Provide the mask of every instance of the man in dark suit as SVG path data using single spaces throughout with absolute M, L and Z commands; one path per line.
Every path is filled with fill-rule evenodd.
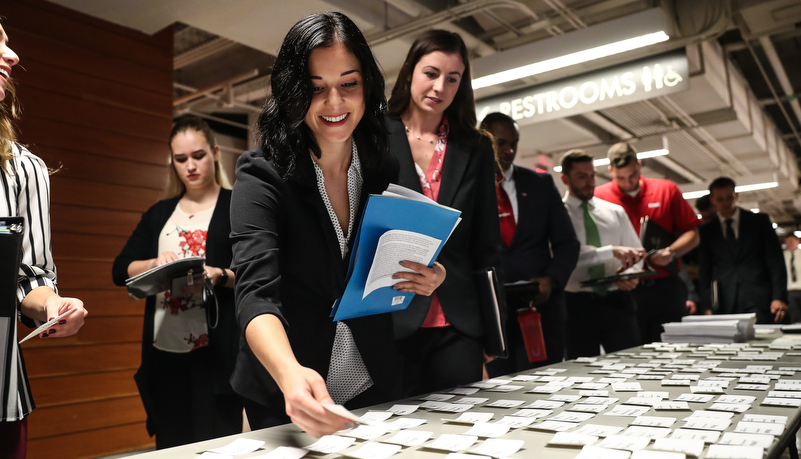
M 514 165 L 519 137 L 517 125 L 511 118 L 500 113 L 491 113 L 481 122 L 481 128 L 491 133 L 495 138 L 497 159 L 502 171 L 499 175 L 499 207 L 503 239 L 502 252 L 505 283 L 533 280 L 539 282 L 539 290 L 533 298 L 532 303 L 540 313 L 547 356 L 547 361 L 529 363 L 516 310 L 529 306 L 530 297 L 507 297 L 507 328 L 509 355 L 508 359 L 497 359 L 487 366 L 489 373 L 494 376 L 521 371 L 540 365 L 562 362 L 565 352 L 565 327 L 566 314 L 563 289 L 578 259 L 580 245 L 565 207 L 550 175 Z M 503 210 L 502 191 L 510 208 Z
M 781 247 L 767 214 L 749 212 L 736 206 L 735 181 L 726 177 L 719 177 L 710 184 L 710 200 L 717 209 L 717 215 L 700 227 L 701 243 L 699 247 L 700 269 L 700 281 L 702 292 L 702 308 L 708 310 L 711 306 L 711 281 L 716 271 L 718 290 L 718 314 L 756 312 L 758 323 L 784 322 L 787 306 L 787 276 Z

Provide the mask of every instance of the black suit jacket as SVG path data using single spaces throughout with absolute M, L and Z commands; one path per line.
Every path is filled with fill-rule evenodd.
M 718 286 L 719 313 L 756 312 L 758 323 L 773 323 L 769 308 L 771 301 L 776 300 L 787 301 L 787 276 L 780 244 L 768 216 L 764 214 L 756 214 L 740 208 L 739 232 L 736 245 L 733 249 L 726 241 L 724 228 L 717 216 L 700 227 L 701 242 L 699 246 L 700 276 L 700 283 L 702 294 L 702 306 L 707 310 L 711 307 L 711 283 L 715 274 Z
M 329 368 L 336 326 L 330 314 L 334 301 L 344 293 L 349 253 L 343 259 L 333 225 L 317 187 L 313 172 L 299 179 L 286 181 L 281 178 L 272 162 L 266 158 L 261 147 L 243 154 L 238 161 L 231 207 L 231 236 L 234 256 L 232 265 L 237 277 L 235 290 L 237 319 L 243 332 L 252 319 L 261 314 L 273 314 L 283 322 L 292 348 L 299 363 L 316 371 L 325 379 Z M 400 397 L 400 379 L 390 314 L 378 314 L 344 321 L 350 328 L 359 351 L 376 387 L 386 402 Z M 239 355 L 231 383 L 238 394 L 269 407 L 280 394 L 278 386 L 253 353 L 242 335 Z M 388 157 L 389 164 L 377 173 L 365 171 L 359 209 L 354 221 L 359 222 L 368 194 L 382 192 L 397 175 L 397 165 Z
M 462 220 L 444 246 L 437 259 L 447 270 L 446 278 L 437 291 L 443 311 L 452 325 L 461 332 L 469 336 L 478 338 L 485 335 L 481 308 L 490 306 L 480 304 L 473 274 L 477 270 L 494 267 L 499 279 L 504 279 L 500 253 L 501 241 L 499 220 L 494 180 L 495 159 L 490 139 L 477 133 L 461 134 L 451 127 L 446 150 L 438 202 L 461 211 Z M 398 116 L 392 116 L 387 119 L 391 153 L 398 161 L 400 169 L 398 184 L 422 193 L 420 181 L 415 169 L 412 155 L 403 124 Z M 394 313 L 396 339 L 403 339 L 416 331 L 423 322 L 430 306 L 431 298 L 416 295 L 406 310 Z M 505 315 L 505 297 L 501 290 L 500 295 L 501 309 Z
M 536 277 L 550 276 L 553 280 L 555 288 L 564 288 L 577 262 L 580 248 L 571 220 L 550 174 L 539 173 L 526 168 L 514 166 L 513 174 L 518 204 L 518 213 L 516 231 L 509 247 L 502 243 L 502 252 L 505 275 L 505 282 L 509 283 Z M 565 318 L 564 303 L 551 306 L 556 309 L 547 313 L 556 313 L 557 317 Z M 541 311 L 545 313 L 549 305 Z
M 238 354 L 239 332 L 234 312 L 234 297 L 232 289 L 215 285 L 214 290 L 219 306 L 219 319 L 217 327 L 209 330 L 209 349 L 213 360 L 208 364 L 215 369 L 211 383 L 216 394 L 233 394 L 229 380 Z M 113 283 L 123 287 L 128 276 L 128 266 L 134 261 L 155 258 L 159 255 L 158 245 L 159 234 L 177 206 L 180 196 L 158 202 L 145 212 L 136 228 L 120 253 L 114 261 L 112 268 Z M 231 191 L 223 188 L 220 192 L 209 223 L 206 244 L 206 262 L 210 267 L 229 268 L 232 258 L 232 251 L 229 239 L 230 225 L 229 215 L 230 209 Z M 152 363 L 154 349 L 153 345 L 155 305 L 156 296 L 149 296 L 145 304 L 141 364 L 135 378 L 148 417 L 147 422 L 148 432 L 154 432 L 153 422 L 159 422 L 154 417 L 155 410 L 152 400 L 150 380 L 152 373 L 159 370 Z

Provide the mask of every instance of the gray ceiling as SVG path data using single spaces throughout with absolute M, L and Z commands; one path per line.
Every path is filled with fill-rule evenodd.
M 669 43 L 617 58 L 602 59 L 594 64 L 538 76 L 537 83 L 671 48 L 686 47 L 691 69 L 691 88 L 685 92 L 523 127 L 518 163 L 530 166 L 556 161 L 567 148 L 584 147 L 601 158 L 606 145 L 620 139 L 646 140 L 666 135 L 671 155 L 646 161 L 645 175 L 673 179 L 684 191 L 703 190 L 711 179 L 726 173 L 742 184 L 778 180 L 779 188 L 741 194 L 740 199 L 747 208 L 760 208 L 779 222 L 801 222 L 801 199 L 797 190 L 801 107 L 793 94 L 801 92 L 801 3 L 796 0 L 707 1 L 581 0 L 307 0 L 279 1 L 251 0 L 51 0 L 65 6 L 150 34 L 175 24 L 175 115 L 191 112 L 223 120 L 214 126 L 231 136 L 246 138 L 248 125 L 268 94 L 269 69 L 286 30 L 301 17 L 316 11 L 339 10 L 349 15 L 364 31 L 386 75 L 390 89 L 412 39 L 425 28 L 449 28 L 462 34 L 476 59 L 660 6 L 674 19 Z M 494 93 L 498 88 L 477 91 L 478 98 Z

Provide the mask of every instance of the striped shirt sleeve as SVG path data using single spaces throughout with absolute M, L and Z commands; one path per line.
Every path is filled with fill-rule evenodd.
M 52 257 L 50 222 L 50 188 L 48 170 L 43 161 L 23 147 L 16 145 L 14 157 L 8 162 L 5 173 L 0 174 L 0 186 L 3 192 L 0 202 L 0 214 L 11 216 L 23 216 L 26 222 L 26 232 L 23 242 L 22 263 L 20 267 L 17 296 L 20 303 L 32 289 L 42 286 L 47 286 L 56 290 L 56 268 Z

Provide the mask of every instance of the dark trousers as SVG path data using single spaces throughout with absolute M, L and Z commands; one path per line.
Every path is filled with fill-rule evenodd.
M 215 394 L 211 382 L 214 369 L 210 366 L 211 356 L 208 348 L 203 348 L 187 353 L 173 353 L 153 349 L 153 370 L 151 379 L 154 411 L 154 427 L 157 449 L 161 449 L 239 433 L 242 429 L 242 399 L 236 394 Z
M 637 323 L 636 308 L 632 296 L 629 292 L 619 291 L 611 291 L 602 296 L 592 292 L 565 293 L 565 298 L 568 316 L 567 325 L 567 339 L 568 358 L 573 359 L 580 357 L 590 357 L 599 355 L 601 344 L 606 352 L 614 352 L 640 345 L 639 328 Z
M 397 341 L 397 347 L 402 356 L 404 373 L 403 396 L 408 397 L 471 383 L 482 379 L 483 365 L 483 344 L 480 339 L 468 337 L 451 326 L 445 327 L 421 328 L 405 339 Z
M 801 322 L 801 290 L 788 290 L 788 307 L 789 319 L 791 323 Z
M 683 316 L 687 314 L 686 304 L 688 293 L 686 286 L 678 276 L 670 276 L 663 278 L 642 280 L 634 291 L 634 297 L 637 308 L 637 314 L 639 323 L 641 340 L 642 344 L 661 341 L 662 324 L 669 322 L 679 322 Z
M 547 303 L 536 308 L 541 315 L 541 322 L 545 347 L 547 355 L 547 360 L 533 363 L 529 361 L 518 318 L 517 309 L 526 307 L 526 303 L 521 301 L 514 301 L 507 296 L 508 311 L 506 324 L 507 346 L 510 355 L 505 359 L 496 359 L 487 365 L 487 370 L 490 377 L 495 377 L 523 371 L 564 361 L 565 348 L 564 293 L 560 290 L 553 290 L 551 297 Z
M 25 459 L 27 451 L 27 417 L 21 420 L 13 422 L 0 422 L 0 459 Z
M 280 392 L 270 397 L 269 405 L 267 406 L 249 399 L 243 399 L 243 403 L 249 424 L 252 430 L 256 430 L 286 424 L 291 422 L 290 418 L 286 413 L 285 401 L 283 396 Z M 387 391 L 375 386 L 371 387 L 344 404 L 345 407 L 351 410 L 373 405 L 388 402 Z

